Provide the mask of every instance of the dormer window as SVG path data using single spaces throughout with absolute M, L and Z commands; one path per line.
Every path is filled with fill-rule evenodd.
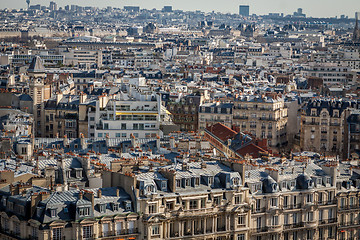
M 82 208 L 78 208 L 78 212 L 80 216 L 89 216 L 90 214 L 90 208 L 88 207 L 80 207 Z
M 189 179 L 185 179 L 185 185 L 187 186 L 191 186 L 191 179 L 187 178 Z
M 50 215 L 52 218 L 57 216 L 57 209 L 50 209 Z
M 104 204 L 99 204 L 99 210 L 101 213 L 105 213 L 106 209 L 106 205 Z
M 146 188 L 147 192 L 149 193 L 154 192 L 154 186 L 152 185 L 148 185 Z
M 167 186 L 166 181 L 162 181 L 161 184 L 161 188 L 162 190 L 166 190 Z
M 176 187 L 179 188 L 181 187 L 181 180 L 180 179 L 176 179 Z
M 114 211 L 118 211 L 119 207 L 118 203 L 113 203 L 112 206 L 112 210 Z
M 196 177 L 198 178 L 195 178 L 195 184 L 196 186 L 200 185 L 200 178 Z
M 213 177 L 209 177 L 208 180 L 208 184 L 210 187 L 213 183 Z
M 233 185 L 238 186 L 239 186 L 239 178 L 235 177 L 237 178 L 233 178 Z
M 124 202 L 125 208 L 126 211 L 131 211 L 131 201 L 126 201 Z

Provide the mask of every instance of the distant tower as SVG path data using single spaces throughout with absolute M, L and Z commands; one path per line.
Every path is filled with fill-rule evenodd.
M 358 11 L 355 15 L 356 20 L 353 36 L 353 41 L 356 42 L 360 42 L 360 36 L 359 21 L 359 17 L 360 13 Z
M 27 5 L 27 9 L 29 9 L 30 5 L 30 0 L 26 0 Z
M 248 17 L 249 15 L 249 5 L 240 5 L 239 8 L 239 15 L 245 16 Z

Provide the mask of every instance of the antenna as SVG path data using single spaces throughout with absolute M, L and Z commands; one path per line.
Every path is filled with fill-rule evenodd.
M 27 9 L 29 9 L 30 5 L 30 0 L 26 0 L 27 5 Z

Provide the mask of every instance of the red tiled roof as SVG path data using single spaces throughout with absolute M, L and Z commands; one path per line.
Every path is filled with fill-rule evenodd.
M 253 143 L 252 143 L 248 145 L 244 147 L 243 147 L 236 151 L 236 152 L 242 156 L 245 156 L 247 154 L 251 155 L 253 158 L 257 158 L 260 157 L 260 152 L 268 152 L 262 148 L 258 146 Z
M 221 123 L 218 123 L 206 128 L 207 130 L 224 142 L 228 140 L 232 138 L 238 133 L 236 132 L 230 128 L 226 126 Z

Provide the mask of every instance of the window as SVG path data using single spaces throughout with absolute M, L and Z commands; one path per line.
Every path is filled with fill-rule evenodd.
M 116 133 L 115 136 L 117 138 L 121 137 L 121 134 L 120 133 Z
M 200 178 L 196 177 L 198 178 L 195 178 L 195 185 L 198 185 L 196 186 L 200 185 Z
M 288 196 L 284 196 L 284 204 L 283 202 L 284 208 L 285 208 L 289 207 L 288 206 L 289 197 Z
M 53 228 L 52 232 L 53 238 L 53 240 L 62 240 L 62 228 Z
M 306 216 L 307 220 L 306 218 L 307 222 L 309 222 L 313 221 L 313 212 L 308 212 Z
M 245 215 L 239 215 L 238 218 L 238 225 L 245 225 L 245 221 L 246 217 Z
M 189 205 L 190 209 L 197 209 L 198 207 L 197 208 L 198 202 L 198 200 L 190 200 Z
M 277 226 L 278 224 L 278 216 L 273 216 L 272 219 L 271 223 L 273 227 L 274 226 Z
M 152 236 L 157 235 L 159 235 L 159 227 L 160 229 L 159 225 L 154 225 L 156 226 L 152 226 L 151 230 L 151 234 Z
M 114 204 L 112 205 L 113 211 L 118 211 L 119 207 L 120 206 L 116 203 L 112 203 Z
M 312 203 L 313 201 L 313 194 L 307 194 L 307 201 L 308 203 Z
M 298 219 L 298 217 L 297 213 L 293 213 L 293 223 L 296 224 Z
M 53 217 L 51 218 L 56 217 L 57 214 L 57 210 L 55 209 L 50 209 L 50 216 Z
M 289 216 L 290 215 L 286 214 L 284 216 L 284 225 L 290 224 L 289 223 Z
M 180 179 L 176 179 L 176 187 L 179 188 L 181 187 L 181 180 Z
M 13 222 L 13 226 L 15 235 L 18 236 L 20 235 L 20 223 L 18 222 Z
M 319 210 L 319 219 L 320 221 L 323 220 L 323 210 Z
M 99 210 L 101 213 L 105 213 L 106 209 L 106 204 L 99 204 Z
M 98 133 L 98 137 L 101 138 L 103 137 L 103 134 L 102 133 Z
M 87 208 L 79 208 L 79 215 L 82 216 L 89 216 L 90 214 L 90 208 L 86 207 Z
M 276 198 L 271 198 L 271 206 L 275 207 L 279 204 L 276 203 L 278 203 L 278 199 Z
M 245 234 L 239 234 L 237 238 L 237 240 L 245 240 Z
M 102 225 L 102 232 L 104 237 L 110 236 L 109 235 L 109 223 L 105 223 L 103 224 Z
M 214 203 L 217 205 L 219 205 L 221 201 L 221 200 L 220 196 L 216 196 L 218 197 L 214 197 Z
M 312 231 L 313 230 L 307 230 L 307 240 L 311 240 L 313 236 Z
M 156 204 L 150 204 L 148 207 L 149 211 L 149 215 L 150 214 L 156 213 Z
M 83 238 L 88 239 L 88 238 L 92 238 L 93 237 L 92 234 L 93 236 L 92 232 L 94 231 L 92 231 L 93 229 L 91 225 L 87 226 L 83 226 Z
M 235 204 L 241 204 L 242 200 L 242 195 L 240 194 L 236 195 L 235 196 Z

